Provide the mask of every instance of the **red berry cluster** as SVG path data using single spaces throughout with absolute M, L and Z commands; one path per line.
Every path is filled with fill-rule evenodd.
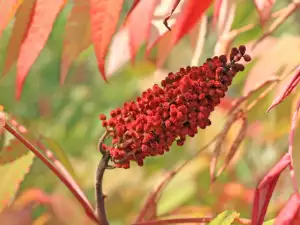
M 143 166 L 143 160 L 148 156 L 162 155 L 165 151 L 169 151 L 170 146 L 176 139 L 177 145 L 182 146 L 186 140 L 186 136 L 194 137 L 197 132 L 198 127 L 203 129 L 212 124 L 209 118 L 210 114 L 219 103 L 221 98 L 223 98 L 234 76 L 240 71 L 244 71 L 244 65 L 237 63 L 242 57 L 247 62 L 251 60 L 251 57 L 245 53 L 246 49 L 244 45 L 237 48 L 232 48 L 229 61 L 225 55 L 208 58 L 202 66 L 181 68 L 179 72 L 171 73 L 161 82 L 161 86 L 156 84 L 150 89 L 143 92 L 141 97 L 137 97 L 136 101 L 126 102 L 122 108 L 118 108 L 110 112 L 111 119 L 107 120 L 105 115 L 100 114 L 100 120 L 103 120 L 102 124 L 108 133 L 108 137 L 112 138 L 111 145 L 107 145 L 103 144 L 103 149 L 110 152 L 110 156 L 116 167 L 130 168 L 130 161 L 136 161 L 139 166 Z

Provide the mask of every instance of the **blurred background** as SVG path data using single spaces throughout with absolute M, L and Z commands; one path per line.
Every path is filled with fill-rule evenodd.
M 15 101 L 15 87 L 16 71 L 15 67 L 5 76 L 0 77 L 0 103 L 5 107 L 5 111 L 12 114 L 32 132 L 47 139 L 52 148 L 61 148 L 69 160 L 75 175 L 91 202 L 94 202 L 94 192 L 93 187 L 96 167 L 101 157 L 96 148 L 97 141 L 103 130 L 97 116 L 101 113 L 108 115 L 109 111 L 136 97 L 145 89 L 162 79 L 168 72 L 177 71 L 180 67 L 190 65 L 195 48 L 187 35 L 170 53 L 167 59 L 160 68 L 155 65 L 159 56 L 157 47 L 153 50 L 148 60 L 144 58 L 145 47 L 141 48 L 133 67 L 129 62 L 114 72 L 109 78 L 109 84 L 105 83 L 98 72 L 96 60 L 92 46 L 83 52 L 72 67 L 64 85 L 60 85 L 60 69 L 65 22 L 72 5 L 71 2 L 58 17 L 46 46 L 32 68 L 24 86 L 20 101 Z M 287 150 L 287 145 L 291 116 L 295 106 L 295 98 L 300 96 L 296 92 L 270 113 L 265 113 L 274 96 L 282 86 L 277 88 L 248 114 L 249 124 L 247 135 L 231 165 L 212 186 L 210 186 L 209 167 L 211 148 L 195 159 L 175 177 L 164 193 L 158 205 L 158 215 L 172 214 L 202 217 L 213 216 L 227 209 L 236 209 L 243 217 L 250 218 L 253 191 L 260 179 Z M 212 124 L 209 128 L 200 131 L 193 139 L 189 138 L 184 147 L 173 146 L 171 151 L 161 156 L 147 159 L 143 168 L 133 164 L 129 170 L 118 169 L 106 171 L 104 182 L 104 192 L 108 195 L 107 202 L 108 216 L 112 225 L 128 224 L 134 219 L 149 193 L 162 178 L 166 171 L 181 163 L 212 139 L 222 128 L 226 120 L 226 113 L 231 100 L 242 95 L 247 87 L 251 87 L 270 75 L 280 75 L 287 67 L 292 68 L 300 62 L 300 11 L 294 14 L 270 37 L 263 41 L 257 48 L 253 62 L 234 81 L 224 102 L 211 116 Z M 31 169 L 22 183 L 18 194 L 29 188 L 39 188 L 48 193 L 55 193 L 72 197 L 68 191 L 55 176 L 39 159 L 35 159 Z M 253 1 L 237 0 L 237 6 L 231 30 L 259 21 Z M 291 182 L 289 176 L 281 176 L 266 218 L 273 218 L 291 193 Z M 199 65 L 208 57 L 213 56 L 217 38 L 216 31 L 211 28 L 213 11 L 212 6 L 207 12 L 208 26 Z M 262 35 L 262 28 L 258 26 L 238 36 L 232 45 L 249 44 Z M 0 72 L 3 68 L 8 44 L 12 29 L 12 22 L 0 38 Z M 236 124 L 231 130 L 222 147 L 224 156 L 235 136 L 240 124 Z M 297 177 L 300 177 L 299 156 L 300 138 L 295 138 L 295 161 Z M 276 1 L 273 12 L 287 6 L 288 0 Z M 133 1 L 125 1 L 122 16 L 124 18 Z M 39 215 L 44 210 L 41 206 L 35 213 Z

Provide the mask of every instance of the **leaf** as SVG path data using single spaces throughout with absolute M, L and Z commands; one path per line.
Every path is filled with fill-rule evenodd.
M 17 83 L 16 98 L 20 100 L 22 89 L 25 79 L 28 74 L 31 67 L 39 55 L 41 51 L 45 45 L 51 32 L 54 22 L 58 14 L 67 0 L 51 0 L 53 1 L 45 0 L 36 0 L 32 21 L 28 30 L 28 33 L 21 46 L 17 64 Z
M 150 55 L 149 54 L 154 45 L 160 41 L 164 36 L 169 34 L 170 32 L 165 26 L 163 23 L 163 19 L 168 15 L 169 9 L 172 5 L 174 0 L 163 0 L 158 4 L 154 12 L 153 17 L 151 23 L 151 27 L 148 38 L 147 37 L 146 55 Z M 177 18 L 179 17 L 183 8 L 184 4 L 187 0 L 181 0 L 180 2 L 173 13 L 172 17 L 168 20 L 168 24 L 171 29 L 172 27 L 172 31 Z
M 98 68 L 104 80 L 107 81 L 105 70 L 105 59 L 108 49 L 110 43 L 113 35 L 115 33 L 124 0 L 116 0 L 112 1 L 108 0 L 90 0 L 90 10 L 92 34 L 92 39 L 98 63 Z
M 295 224 L 299 224 L 300 220 L 299 210 L 300 208 L 300 199 L 299 195 L 295 193 L 296 194 L 292 194 L 287 203 L 284 207 L 279 213 L 276 218 L 275 221 L 274 225 L 280 225 L 285 224 L 290 225 Z
M 150 31 L 151 24 L 150 22 L 152 19 L 153 14 L 156 6 L 159 2 L 161 0 L 153 0 L 151 1 L 147 0 L 143 0 L 138 4 L 129 16 L 126 25 L 128 27 L 129 31 L 129 42 L 130 46 L 131 58 L 132 62 L 134 62 L 135 57 L 141 45 L 147 38 Z
M 4 68 L 3 71 L 3 75 L 6 75 L 8 73 L 12 66 L 16 61 L 19 55 L 21 45 L 23 41 L 27 35 L 28 29 L 31 23 L 34 12 L 34 7 L 36 0 L 26 0 L 20 7 L 15 17 L 16 17 L 11 34 L 11 35 L 8 46 L 7 51 Z
M 176 25 L 175 23 L 176 28 L 172 41 L 172 45 L 174 46 L 195 24 L 199 21 L 202 15 L 210 5 L 213 2 L 210 0 L 205 0 L 201 1 L 197 0 L 188 0 L 186 4 L 181 13 L 176 21 Z
M 73 4 L 74 4 L 67 20 L 65 31 L 63 48 L 62 55 L 60 83 L 63 84 L 67 76 L 68 71 L 70 67 L 74 61 L 80 54 L 83 50 L 87 48 L 91 43 L 91 38 L 90 15 L 90 6 L 88 0 L 75 0 Z
M 264 26 L 266 21 L 270 18 L 272 8 L 276 1 L 277 0 L 254 0 L 255 5 L 260 17 L 260 22 L 262 26 Z
M 0 2 L 0 13 L 1 17 L 0 22 L 0 38 L 1 36 L 3 31 L 9 23 L 9 22 L 13 17 L 15 13 L 21 4 L 22 4 L 23 0 L 6 0 Z
M 263 223 L 263 225 L 274 225 L 275 219 L 271 219 L 273 220 L 269 220 Z
M 267 112 L 268 112 L 273 108 L 279 104 L 288 96 L 289 96 L 292 91 L 293 91 L 300 81 L 300 67 L 299 65 L 293 74 L 293 75 L 290 81 L 289 82 L 282 91 L 273 101 L 271 105 L 268 109 Z
M 42 140 L 46 140 L 45 141 L 49 147 L 53 152 L 58 160 L 59 161 L 60 161 L 67 170 L 76 181 L 78 182 L 79 179 L 78 178 L 73 168 L 72 164 L 71 164 L 67 155 L 63 150 L 59 144 L 58 142 L 57 142 L 53 139 L 45 137 L 43 137 Z
M 221 213 L 214 219 L 208 224 L 210 225 L 231 225 L 237 217 L 238 219 L 240 214 L 233 210 L 227 210 Z
M 29 150 L 14 137 L 11 137 L 9 140 L 7 145 L 3 147 L 2 151 L 0 151 L 0 165 L 10 163 L 14 161 L 23 156 L 29 152 Z M 13 127 L 20 133 L 33 143 L 33 141 L 35 141 L 34 137 L 28 133 L 27 129 L 21 125 L 19 125 L 17 121 L 13 119 L 9 119 Z
M 130 60 L 129 37 L 129 33 L 128 28 L 125 27 L 119 31 L 114 37 L 112 40 L 108 54 L 107 59 L 107 74 L 108 76 L 112 75 L 123 66 Z M 119 53 L 122 52 L 122 54 Z
M 0 183 L 0 213 L 6 205 L 10 203 L 10 202 L 13 198 L 20 184 L 29 170 L 35 156 L 30 152 L 29 151 L 26 155 L 9 164 L 1 165 L 0 166 L 0 172 L 1 176 Z
M 287 152 L 280 160 L 267 174 L 262 180 L 257 187 L 255 191 L 255 194 L 253 202 L 252 217 L 252 225 L 261 225 L 263 222 L 268 206 L 270 200 L 277 182 L 282 171 L 289 165 L 290 165 L 291 161 L 290 155 Z

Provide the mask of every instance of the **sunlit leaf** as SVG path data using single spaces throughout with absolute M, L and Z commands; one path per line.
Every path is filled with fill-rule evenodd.
M 7 51 L 4 68 L 3 71 L 3 75 L 7 74 L 13 65 L 16 61 L 19 55 L 21 45 L 27 34 L 33 15 L 34 7 L 36 0 L 26 0 L 20 7 L 17 13 L 16 12 L 15 20 L 12 31 L 8 46 Z
M 163 23 L 163 20 L 169 12 L 169 10 L 173 3 L 173 0 L 163 0 L 158 4 L 154 12 L 153 18 L 151 22 L 151 27 L 147 41 L 146 51 L 146 55 L 150 55 L 149 54 L 151 50 L 154 46 L 157 43 L 166 35 L 170 32 Z M 180 2 L 173 13 L 173 14 L 168 21 L 168 25 L 172 30 L 177 18 L 179 17 L 184 6 L 187 0 L 181 0 Z
M 16 98 L 19 99 L 21 95 L 22 90 L 25 79 L 28 74 L 31 67 L 39 55 L 41 51 L 45 45 L 52 30 L 52 27 L 56 18 L 66 1 L 64 0 L 51 0 L 53 1 L 45 0 L 36 0 L 33 17 L 27 34 L 20 48 L 20 53 L 18 58 L 17 67 L 17 82 Z
M 129 32 L 129 41 L 130 47 L 131 57 L 132 63 L 141 45 L 146 39 L 150 31 L 152 16 L 153 16 L 154 10 L 159 1 L 160 0 L 151 0 L 153 1 L 146 0 L 142 0 L 134 9 L 129 16 L 126 22 L 126 26 L 128 26 Z
M 12 18 L 19 7 L 21 3 L 22 5 L 23 0 L 6 0 L 0 2 L 0 13 L 1 17 L 0 22 L 0 38 L 4 29 L 5 29 L 9 22 Z
M 35 156 L 34 155 L 33 153 L 29 152 L 26 155 L 20 158 L 9 164 L 1 165 L 0 166 L 0 172 L 1 176 L 0 183 L 0 212 L 2 211 L 4 207 L 5 207 L 12 201 L 15 194 L 20 184 L 24 178 L 24 177 L 28 172 Z
M 234 221 L 235 219 L 239 217 L 239 213 L 233 210 L 228 210 L 221 213 L 213 220 L 208 224 L 211 225 L 231 225 Z
M 98 62 L 98 68 L 104 80 L 107 80 L 105 70 L 105 59 L 108 49 L 110 43 L 113 35 L 115 33 L 120 14 L 124 0 L 117 0 L 113 1 L 107 0 L 90 0 L 90 11 L 92 31 L 92 39 L 94 46 L 95 52 Z
M 61 78 L 60 80 L 61 84 L 64 83 L 66 77 L 69 69 L 72 64 L 82 51 L 88 47 L 91 43 L 91 39 L 90 16 L 90 6 L 88 0 L 75 0 L 73 4 L 74 4 L 67 20 L 65 31 L 64 39 L 64 43 L 62 55 L 61 70 Z
M 176 28 L 172 41 L 173 46 L 174 45 L 197 23 L 200 19 L 202 15 L 210 5 L 213 2 L 210 0 L 205 0 L 201 1 L 197 0 L 189 0 L 184 7 L 175 24 Z

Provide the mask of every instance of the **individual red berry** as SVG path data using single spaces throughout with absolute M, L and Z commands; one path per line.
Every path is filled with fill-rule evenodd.
M 246 62 L 252 61 L 251 60 L 251 59 L 250 55 L 247 54 L 246 53 L 243 57 Z
M 99 117 L 100 120 L 106 120 L 106 116 L 104 114 L 100 114 Z

